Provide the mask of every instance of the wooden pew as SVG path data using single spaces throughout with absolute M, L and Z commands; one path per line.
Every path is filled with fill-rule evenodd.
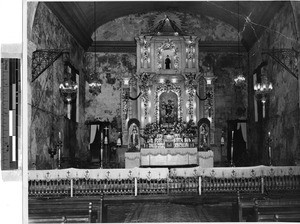
M 239 190 L 237 193 L 237 198 L 236 202 L 232 203 L 232 221 L 236 221 L 241 222 L 246 221 L 246 219 L 248 215 L 253 213 L 253 209 L 255 200 L 259 199 L 263 200 L 265 199 L 264 195 L 258 194 L 240 194 Z
M 56 223 L 69 222 L 96 222 L 100 223 L 104 221 L 104 216 L 103 195 L 100 199 L 100 201 L 98 197 L 89 198 L 91 197 L 83 198 L 73 198 L 39 199 L 29 199 L 29 222 L 33 223 L 42 222 Z
M 294 213 L 296 214 L 278 214 L 274 215 L 274 221 L 277 222 L 300 222 L 300 214 L 298 213 Z
M 278 199 L 256 200 L 255 202 L 254 209 L 254 213 L 253 215 L 248 217 L 247 221 L 256 222 L 267 222 L 282 221 L 287 220 L 300 221 L 299 216 L 300 218 L 300 200 L 296 198 L 295 199 L 287 198 L 288 199 L 280 198 L 282 199 Z
M 66 223 L 70 222 L 77 223 L 90 223 L 92 220 L 92 203 L 90 202 L 81 203 L 67 202 L 60 203 L 41 203 L 34 204 L 36 205 L 29 204 L 29 223 Z

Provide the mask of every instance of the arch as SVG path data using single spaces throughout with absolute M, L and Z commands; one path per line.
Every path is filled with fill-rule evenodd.
M 136 124 L 139 129 L 140 127 L 140 121 L 139 120 L 135 118 L 131 118 L 128 122 L 127 125 L 127 129 L 129 129 L 129 128 L 132 124 Z
M 140 123 L 138 119 L 134 118 L 133 118 L 128 121 L 128 134 L 129 132 L 128 139 L 128 149 L 132 151 L 136 151 L 140 149 Z

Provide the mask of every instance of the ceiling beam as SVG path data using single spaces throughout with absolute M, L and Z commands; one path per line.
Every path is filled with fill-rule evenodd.
M 85 28 L 89 27 L 88 25 L 87 27 L 85 20 L 82 20 L 82 13 L 79 9 L 78 7 L 74 7 L 74 3 L 70 3 L 66 2 L 58 4 L 55 2 L 45 2 L 45 3 L 50 10 L 56 15 L 58 19 L 65 27 L 76 40 L 83 48 L 85 50 L 91 45 L 92 41 L 91 37 L 90 36 L 90 31 Z M 72 8 L 71 6 L 70 4 L 72 4 Z

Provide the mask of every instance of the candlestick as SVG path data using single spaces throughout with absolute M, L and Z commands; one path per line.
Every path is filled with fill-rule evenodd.
M 233 167 L 234 166 L 233 163 L 233 141 L 234 137 L 233 139 L 234 135 L 234 131 L 232 131 L 232 136 L 231 149 L 231 164 L 229 164 Z
M 269 162 L 270 167 L 272 164 L 272 159 L 271 144 L 271 140 L 272 142 L 271 135 L 271 134 L 272 133 L 268 132 L 267 144 L 268 148 Z
M 59 147 L 58 154 L 58 166 L 60 169 L 61 163 L 60 165 L 61 155 L 61 149 Z

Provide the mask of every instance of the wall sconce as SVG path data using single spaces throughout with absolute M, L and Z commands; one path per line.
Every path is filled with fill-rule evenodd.
M 262 100 L 261 101 L 263 104 L 263 119 L 265 116 L 265 105 L 267 98 L 268 94 L 272 91 L 273 87 L 272 83 L 269 81 L 268 81 L 265 69 L 263 66 L 261 69 L 261 83 L 255 83 L 254 86 L 255 95 L 258 100 Z
M 71 67 L 67 64 L 69 63 L 65 63 L 65 70 L 64 68 L 65 77 L 64 82 L 60 84 L 59 88 L 61 93 L 64 98 L 64 99 L 68 104 L 72 103 L 70 102 L 76 98 L 78 86 L 76 82 L 71 79 L 72 74 L 71 71 Z

